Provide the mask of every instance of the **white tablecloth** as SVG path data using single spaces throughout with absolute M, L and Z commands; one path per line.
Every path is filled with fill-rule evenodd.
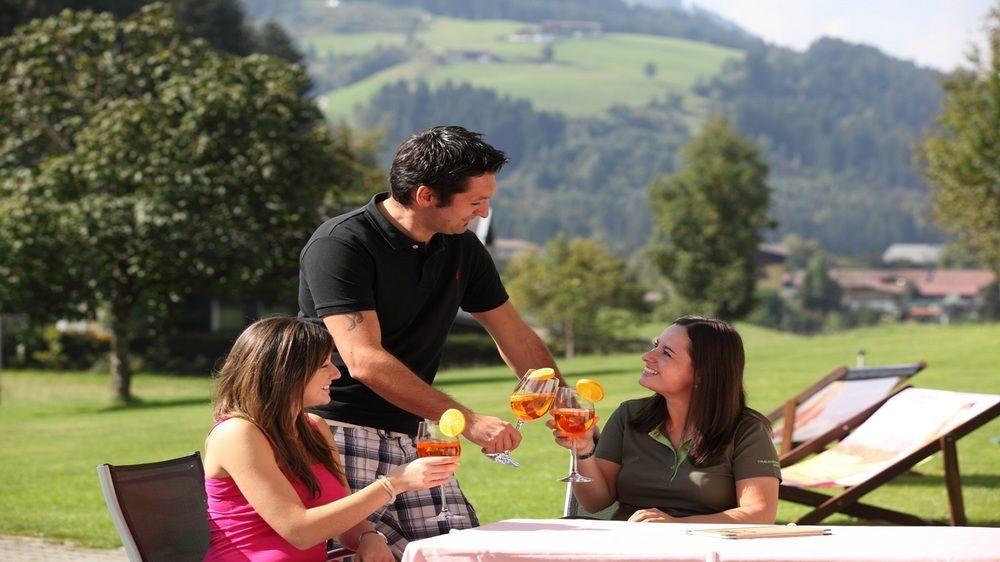
M 718 525 L 631 523 L 615 521 L 513 519 L 410 543 L 403 556 L 403 562 L 449 562 L 462 560 L 503 561 L 639 561 L 662 560 L 691 562 L 768 561 L 967 561 L 1000 562 L 1000 528 L 952 527 L 828 526 L 833 534 L 824 536 L 768 538 L 738 540 L 686 535 L 686 530 L 734 526 Z

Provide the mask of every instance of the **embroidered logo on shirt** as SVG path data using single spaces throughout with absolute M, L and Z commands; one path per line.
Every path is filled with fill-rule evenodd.
M 770 465 L 780 469 L 780 464 L 778 461 L 772 460 L 757 460 L 758 465 L 759 464 Z

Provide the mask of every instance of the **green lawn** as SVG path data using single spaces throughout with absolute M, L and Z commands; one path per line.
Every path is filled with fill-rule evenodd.
M 498 59 L 490 63 L 458 62 L 449 64 L 440 57 L 425 56 L 383 71 L 354 84 L 323 95 L 325 111 L 332 120 L 349 119 L 356 105 L 367 100 L 383 85 L 400 80 L 424 79 L 436 87 L 448 81 L 494 89 L 502 94 L 531 100 L 537 109 L 560 111 L 572 116 L 593 116 L 615 105 L 641 105 L 672 92 L 680 94 L 692 102 L 691 87 L 697 79 L 718 73 L 725 59 L 742 56 L 740 51 L 682 39 L 632 34 L 607 34 L 599 37 L 563 39 L 554 44 L 554 61 L 541 62 L 542 45 L 507 42 L 505 37 L 526 25 L 520 22 L 497 20 L 472 21 L 438 17 L 416 38 L 425 46 L 425 54 L 442 55 L 448 50 L 469 49 L 490 50 Z M 357 53 L 382 45 L 404 45 L 404 36 L 384 33 L 322 35 L 302 38 L 303 44 L 313 46 L 317 52 Z M 645 76 L 643 70 L 648 61 L 656 65 L 657 72 L 652 78 Z
M 0 534 L 32 535 L 71 540 L 90 546 L 111 547 L 119 543 L 103 504 L 94 468 L 99 462 L 128 463 L 156 460 L 198 450 L 210 424 L 209 379 L 140 374 L 134 382 L 135 392 L 146 400 L 140 408 L 104 409 L 106 378 L 83 373 L 4 372 L 2 376 L 0 420 Z M 985 326 L 885 326 L 811 338 L 790 335 L 741 325 L 748 352 L 747 383 L 751 405 L 766 411 L 836 366 L 852 362 L 857 348 L 867 348 L 869 364 L 927 360 L 930 366 L 913 380 L 919 386 L 1000 394 L 1000 324 Z M 491 463 L 470 446 L 466 446 L 460 478 L 484 523 L 512 517 L 558 517 L 565 487 L 554 480 L 566 472 L 568 453 L 556 447 L 540 422 L 525 427 L 525 441 L 515 454 L 524 466 L 516 470 Z M 959 442 L 967 513 L 972 525 L 1000 526 L 1000 448 L 988 438 L 1000 434 L 1000 422 L 995 421 Z M 948 514 L 939 455 L 919 468 L 920 476 L 905 476 L 865 498 L 870 502 L 942 519 Z M 475 409 L 510 418 L 505 401 L 513 380 L 504 367 L 449 370 L 439 376 L 440 387 Z M 585 376 L 601 380 L 609 394 L 598 408 L 604 417 L 623 399 L 645 395 L 635 382 L 641 365 L 636 354 L 581 358 L 560 363 L 570 380 Z M 782 503 L 778 520 L 787 520 L 804 510 L 796 505 Z M 656 336 L 660 325 L 637 328 L 637 335 Z M 832 524 L 853 523 L 851 519 L 839 516 L 826 520 Z

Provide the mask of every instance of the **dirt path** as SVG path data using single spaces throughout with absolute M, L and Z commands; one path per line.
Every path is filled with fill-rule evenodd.
M 89 562 L 127 562 L 127 556 L 122 548 L 111 550 L 94 549 L 75 546 L 71 543 L 52 542 L 36 538 L 0 535 L 0 560 L 7 562 L 45 562 L 56 561 Z

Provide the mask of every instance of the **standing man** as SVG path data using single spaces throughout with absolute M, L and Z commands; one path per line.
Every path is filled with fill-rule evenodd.
M 419 132 L 398 147 L 390 172 L 391 192 L 378 194 L 364 207 L 326 221 L 313 234 L 300 254 L 299 304 L 301 317 L 325 324 L 334 338 L 342 364 L 342 376 L 331 389 L 331 403 L 314 411 L 326 418 L 334 431 L 352 489 L 358 489 L 417 456 L 412 437 L 421 418 L 436 420 L 448 408 L 460 409 L 468 419 L 464 436 L 491 454 L 516 448 L 522 438 L 511 424 L 495 417 L 475 413 L 432 386 L 448 331 L 460 307 L 471 314 L 489 331 L 504 359 L 517 376 L 531 368 L 556 367 L 551 354 L 510 303 L 492 259 L 476 235 L 466 229 L 473 217 L 487 217 L 496 186 L 495 176 L 508 160 L 505 154 L 484 142 L 481 135 L 453 125 Z M 410 492 L 395 499 L 375 522 L 398 559 L 409 540 L 431 537 L 455 528 L 479 525 L 474 511 L 453 477 L 446 487 L 448 506 L 467 519 L 450 524 L 426 521 L 437 513 L 437 491 Z

